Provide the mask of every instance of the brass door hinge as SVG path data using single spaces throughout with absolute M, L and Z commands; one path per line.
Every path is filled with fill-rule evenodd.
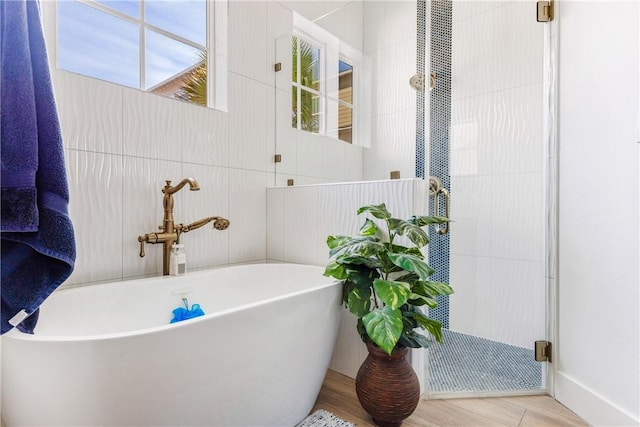
M 553 21 L 554 17 L 554 0 L 549 0 L 547 1 L 537 1 L 537 22 L 549 22 Z
M 274 67 L 274 71 L 277 72 L 281 71 L 282 67 L 282 65 L 279 61 L 278 63 L 275 63 Z
M 535 361 L 542 362 L 552 362 L 552 346 L 551 342 L 545 341 L 535 341 Z

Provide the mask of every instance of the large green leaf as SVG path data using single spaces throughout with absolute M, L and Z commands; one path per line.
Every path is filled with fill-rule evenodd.
M 441 224 L 451 222 L 447 217 L 433 216 L 413 216 L 407 221 L 420 227 L 433 224 Z
M 402 318 L 400 310 L 387 306 L 381 309 L 375 309 L 362 318 L 367 334 L 371 340 L 388 354 L 390 354 L 397 343 L 402 332 L 403 328 Z
M 406 347 L 415 348 L 428 348 L 433 342 L 425 336 L 415 331 L 411 330 L 409 331 L 404 331 L 399 339 L 398 343 Z
M 421 259 L 413 255 L 409 254 L 396 254 L 390 253 L 388 255 L 390 260 L 396 265 L 407 271 L 415 273 L 421 280 L 425 280 L 434 273 L 434 270 L 430 267 Z
M 376 269 L 372 269 L 366 266 L 360 265 L 351 265 L 346 268 L 346 274 L 351 282 L 353 282 L 356 286 L 369 288 L 373 285 L 373 280 L 380 276 Z
M 340 261 L 340 257 L 356 255 L 367 258 L 371 256 L 376 255 L 386 250 L 384 244 L 369 236 L 360 236 L 362 237 L 353 238 L 339 246 L 333 248 L 330 252 L 330 256 L 337 261 Z
M 335 236 L 331 235 L 327 237 L 327 246 L 331 249 L 333 249 L 342 246 L 353 239 L 352 237 L 348 236 Z
M 426 246 L 429 242 L 429 238 L 426 232 L 419 226 L 407 221 L 399 219 L 393 218 L 389 220 L 389 225 L 391 230 L 396 232 L 400 235 L 406 235 L 409 240 L 413 243 L 419 248 Z
M 406 283 L 394 281 L 378 279 L 375 279 L 373 284 L 376 294 L 385 304 L 393 309 L 398 308 L 405 304 L 408 298 L 411 294 L 410 285 Z
M 375 223 L 371 220 L 367 218 L 364 223 L 359 232 L 360 236 L 375 236 L 375 235 L 377 231 L 377 227 Z
M 422 328 L 426 329 L 429 333 L 435 337 L 437 341 L 441 343 L 443 340 L 441 323 L 424 315 L 420 313 L 415 312 L 413 313 L 406 313 L 404 314 L 413 317 Z
M 347 278 L 347 270 L 345 266 L 334 261 L 329 261 L 327 265 L 323 274 L 325 276 L 332 277 L 339 280 L 343 280 Z
M 370 288 L 353 287 L 350 291 L 347 296 L 347 306 L 350 312 L 359 318 L 364 316 L 370 312 L 371 304 L 371 292 Z
M 384 203 L 378 205 L 370 205 L 364 206 L 358 209 L 357 214 L 359 215 L 365 212 L 369 213 L 376 218 L 381 219 L 387 220 L 387 219 L 391 218 L 391 214 L 387 209 Z
M 409 302 L 413 305 L 420 306 L 424 305 L 428 305 L 431 308 L 436 308 L 438 304 L 436 300 L 427 296 L 422 295 L 414 293 L 412 293 L 408 299 Z
M 432 296 L 439 295 L 449 295 L 455 292 L 453 290 L 448 284 L 442 282 L 426 281 L 418 282 L 419 285 L 423 286 L 426 292 L 422 295 L 428 294 Z

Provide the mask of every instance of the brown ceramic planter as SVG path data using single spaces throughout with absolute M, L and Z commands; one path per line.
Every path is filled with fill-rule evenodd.
M 410 416 L 417 407 L 420 396 L 420 388 L 418 378 L 407 359 L 408 348 L 395 348 L 390 356 L 373 343 L 367 343 L 369 354 L 361 366 L 356 377 L 356 392 L 362 407 L 371 415 L 374 422 L 380 427 L 391 427 L 400 426 L 403 420 Z

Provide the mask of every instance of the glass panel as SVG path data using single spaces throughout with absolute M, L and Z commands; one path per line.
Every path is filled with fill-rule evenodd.
M 313 133 L 319 133 L 320 114 L 321 116 L 320 107 L 320 99 L 318 95 L 302 89 L 301 94 L 301 108 L 300 117 L 301 129 Z
M 345 62 L 343 61 L 339 61 L 339 97 L 340 101 L 350 104 L 353 104 L 353 67 Z
M 206 83 L 206 54 L 201 51 L 190 46 L 159 34 L 150 30 L 145 30 L 146 48 L 145 58 L 146 64 L 146 90 L 167 96 L 182 99 L 190 99 L 186 90 L 189 80 L 200 80 L 204 74 Z M 195 85 L 205 92 L 199 96 L 206 102 L 206 84 Z
M 338 138 L 343 141 L 350 143 L 352 143 L 353 114 L 353 108 L 342 104 L 339 105 L 338 128 Z
M 545 339 L 545 219 L 543 201 L 545 197 L 543 116 L 543 90 L 544 26 L 530 25 L 530 2 L 511 2 L 508 6 L 490 1 L 474 2 L 432 2 L 432 32 L 430 70 L 447 70 L 437 75 L 435 89 L 429 92 L 430 149 L 429 175 L 440 177 L 451 199 L 451 223 L 448 235 L 430 231 L 429 264 L 436 270 L 431 280 L 448 282 L 456 292 L 449 297 L 438 298 L 438 306 L 428 312 L 443 324 L 443 344 L 430 347 L 428 361 L 430 394 L 506 392 L 517 394 L 544 388 L 545 365 L 534 361 L 533 342 Z M 445 214 L 445 194 L 440 194 L 439 214 Z
M 139 33 L 138 26 L 83 4 L 69 1 L 60 1 L 58 5 L 57 39 L 58 43 L 57 59 L 59 68 L 135 88 L 140 88 L 139 65 Z
M 300 84 L 309 88 L 319 91 L 320 89 L 320 49 L 316 47 L 304 40 L 300 39 L 300 50 L 299 55 L 301 74 Z
M 145 8 L 145 21 L 150 24 L 194 42 L 202 45 L 206 45 L 206 0 L 194 0 L 150 1 L 148 0 L 144 2 Z
M 140 0 L 96 0 L 96 2 L 100 3 L 115 10 L 119 12 L 137 19 L 140 19 Z

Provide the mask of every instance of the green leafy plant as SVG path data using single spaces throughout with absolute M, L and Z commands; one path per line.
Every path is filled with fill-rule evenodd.
M 425 261 L 421 251 L 429 242 L 428 234 L 423 228 L 431 224 L 441 224 L 447 222 L 447 218 L 432 216 L 414 216 L 406 220 L 394 218 L 384 204 L 360 207 L 358 215 L 365 213 L 380 221 L 367 217 L 357 236 L 329 236 L 327 242 L 331 256 L 323 274 L 343 281 L 343 303 L 358 319 L 358 331 L 364 342 L 372 341 L 390 355 L 396 346 L 416 348 L 427 347 L 432 343 L 431 337 L 442 343 L 441 324 L 423 312 L 422 307 L 437 307 L 436 296 L 454 293 L 449 284 L 428 280 L 434 271 Z M 413 245 L 405 246 L 393 243 L 398 236 L 405 236 Z M 428 335 L 421 334 L 417 329 L 427 330 Z

